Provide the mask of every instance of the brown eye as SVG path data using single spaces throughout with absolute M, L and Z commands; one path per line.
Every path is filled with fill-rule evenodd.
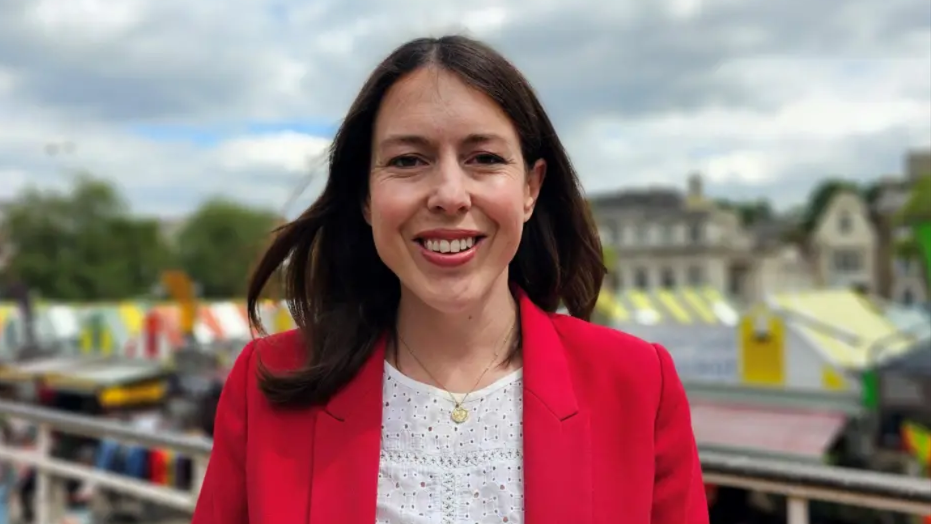
M 387 164 L 392 167 L 403 168 L 411 168 L 419 166 L 423 163 L 421 159 L 415 156 L 400 156 L 393 159 Z
M 477 155 L 473 157 L 473 161 L 477 163 L 486 165 L 503 163 L 504 161 L 502 158 L 496 155 L 488 153 L 483 153 Z

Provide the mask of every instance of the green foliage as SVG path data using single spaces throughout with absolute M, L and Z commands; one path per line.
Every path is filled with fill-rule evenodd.
M 910 233 L 906 238 L 902 238 L 897 241 L 895 248 L 897 256 L 908 259 L 917 260 L 924 260 L 924 266 L 926 270 L 923 276 L 926 288 L 931 292 L 931 245 L 922 245 L 922 243 L 931 244 L 927 239 L 922 239 L 918 228 L 931 222 L 931 172 L 917 177 L 911 189 L 908 200 L 895 217 L 896 226 L 910 228 Z
M 148 295 L 159 281 L 161 273 L 169 269 L 183 268 L 201 288 L 206 297 L 239 297 L 243 294 L 251 267 L 279 219 L 274 214 L 223 200 L 213 200 L 206 203 L 188 220 L 174 243 L 169 243 L 158 220 L 131 215 L 128 205 L 113 185 L 106 181 L 83 174 L 75 177 L 72 186 L 63 192 L 27 189 L 5 207 L 2 219 L 0 235 L 12 249 L 7 265 L 0 273 L 0 282 L 22 282 L 41 297 L 66 301 L 118 300 Z
M 8 279 L 21 280 L 43 297 L 62 300 L 107 300 L 125 298 L 146 293 L 170 259 L 169 249 L 159 234 L 158 224 L 150 220 L 140 220 L 129 215 L 127 205 L 114 187 L 105 181 L 83 174 L 75 178 L 68 193 L 27 189 L 5 208 L 3 223 L 3 235 L 13 250 L 6 270 Z
M 618 260 L 618 255 L 615 249 L 609 246 L 602 246 L 604 264 L 610 274 L 616 271 Z
M 742 225 L 747 226 L 761 221 L 765 221 L 773 218 L 775 214 L 769 201 L 765 199 L 760 199 L 753 201 L 736 201 L 724 199 L 715 200 L 716 205 L 723 209 L 736 212 L 740 218 Z
M 931 220 L 931 173 L 917 177 L 911 189 L 909 197 L 905 204 L 898 214 L 896 218 L 899 223 L 903 225 L 908 225 L 922 221 Z
M 214 298 L 240 297 L 244 295 L 249 274 L 258 257 L 269 241 L 271 232 L 279 223 L 280 217 L 267 211 L 248 207 L 225 199 L 214 199 L 203 204 L 184 225 L 177 239 L 178 260 L 182 269 L 200 286 L 203 296 Z

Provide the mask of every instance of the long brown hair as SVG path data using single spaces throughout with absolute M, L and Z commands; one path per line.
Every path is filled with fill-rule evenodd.
M 306 346 L 306 364 L 299 369 L 285 373 L 274 373 L 259 362 L 259 385 L 272 404 L 302 406 L 324 403 L 356 374 L 368 358 L 380 336 L 393 331 L 400 294 L 399 280 L 378 257 L 369 225 L 365 222 L 362 210 L 368 196 L 369 175 L 373 125 L 382 100 L 389 88 L 403 76 L 427 65 L 447 70 L 490 97 L 505 111 L 515 126 L 528 167 L 542 157 L 548 167 L 532 217 L 525 225 L 519 249 L 509 268 L 509 281 L 523 289 L 537 306 L 552 313 L 562 304 L 573 316 L 589 319 L 606 271 L 603 263 L 601 245 L 575 171 L 543 107 L 523 75 L 501 55 L 483 43 L 461 36 L 416 39 L 399 47 L 380 63 L 365 83 L 334 138 L 329 153 L 329 176 L 322 194 L 300 217 L 278 229 L 275 237 L 254 271 L 247 296 L 250 322 L 263 333 L 258 307 L 264 287 L 280 268 L 286 300 Z

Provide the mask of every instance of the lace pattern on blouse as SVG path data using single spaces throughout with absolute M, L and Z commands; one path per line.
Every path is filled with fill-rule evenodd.
M 495 523 L 522 524 L 524 514 L 522 407 L 523 396 L 522 371 L 517 371 L 470 395 L 465 405 L 471 414 L 466 422 L 458 425 L 449 418 L 454 404 L 444 391 L 410 379 L 386 362 L 383 386 L 384 404 L 376 518 L 376 524 L 488 524 Z

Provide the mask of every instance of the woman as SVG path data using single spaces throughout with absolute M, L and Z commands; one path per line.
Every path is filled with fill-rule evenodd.
M 259 324 L 257 304 L 265 283 L 281 268 L 298 330 L 256 340 L 244 349 L 225 385 L 216 416 L 214 448 L 193 524 L 418 524 L 451 523 L 694 524 L 707 522 L 707 508 L 685 394 L 665 349 L 585 321 L 593 309 L 605 271 L 600 244 L 574 170 L 542 106 L 521 74 L 495 51 L 463 36 L 413 40 L 394 51 L 370 76 L 333 141 L 328 182 L 319 199 L 295 221 L 283 227 L 257 267 L 247 298 L 253 322 Z M 553 313 L 563 305 L 572 317 Z

